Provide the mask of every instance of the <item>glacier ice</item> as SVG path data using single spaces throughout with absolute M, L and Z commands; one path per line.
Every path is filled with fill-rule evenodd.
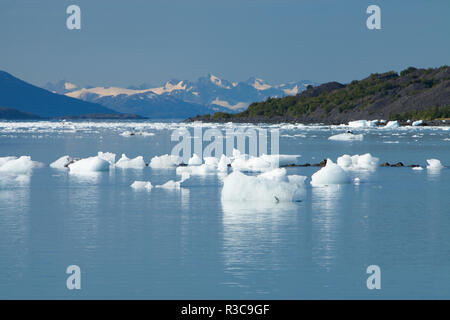
M 331 184 L 345 184 L 350 182 L 350 179 L 346 172 L 337 164 L 333 163 L 331 159 L 327 159 L 326 166 L 322 168 L 311 176 L 311 185 L 316 186 L 326 185 Z

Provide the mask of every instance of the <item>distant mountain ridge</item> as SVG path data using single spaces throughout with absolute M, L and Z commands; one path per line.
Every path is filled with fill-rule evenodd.
M 308 85 L 315 85 L 315 83 L 308 81 L 291 82 L 279 85 L 272 85 L 261 79 L 251 78 L 246 81 L 236 82 L 225 80 L 210 74 L 204 77 L 200 77 L 197 81 L 180 80 L 174 79 L 166 82 L 160 86 L 153 87 L 146 85 L 125 88 L 115 87 L 91 87 L 80 88 L 71 82 L 64 80 L 54 83 L 49 83 L 44 87 L 51 91 L 82 100 L 99 104 L 119 112 L 134 113 L 153 118 L 184 118 L 217 111 L 228 112 L 238 112 L 244 110 L 252 102 L 265 100 L 269 97 L 283 97 L 289 95 L 294 95 L 305 90 Z
M 43 118 L 51 118 L 71 116 L 79 116 L 83 115 L 87 118 L 89 114 L 94 114 L 98 117 L 108 117 L 113 115 L 113 117 L 126 118 L 128 115 L 123 114 L 98 104 L 92 103 L 69 97 L 64 95 L 56 94 L 23 81 L 4 71 L 0 71 L 0 105 L 2 109 L 0 113 L 0 118 L 5 118 L 12 119 L 16 118 L 21 119 L 42 117 Z
M 411 67 L 399 73 L 392 71 L 380 74 L 373 74 L 362 80 L 355 80 L 348 84 L 341 84 L 337 82 L 329 82 L 316 87 L 311 86 L 301 93 L 296 95 L 277 99 L 270 98 L 265 101 L 252 103 L 245 111 L 235 114 L 218 112 L 213 115 L 206 115 L 189 119 L 191 121 L 201 120 L 206 121 L 263 122 L 345 123 L 349 121 L 362 119 L 371 120 L 379 119 L 400 120 L 430 120 L 446 118 L 450 118 L 450 67 L 445 66 L 438 68 L 418 69 Z

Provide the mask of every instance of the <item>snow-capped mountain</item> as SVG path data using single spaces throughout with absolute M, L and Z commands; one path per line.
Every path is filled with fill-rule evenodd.
M 145 85 L 127 88 L 113 87 L 93 87 L 79 88 L 74 84 L 64 80 L 54 84 L 48 83 L 45 88 L 51 91 L 71 97 L 103 105 L 119 112 L 132 113 L 154 118 L 182 118 L 219 111 L 230 112 L 238 112 L 246 109 L 251 102 L 263 101 L 270 97 L 283 97 L 289 95 L 295 95 L 304 90 L 309 84 L 316 85 L 309 81 L 290 82 L 278 85 L 272 85 L 261 79 L 251 78 L 242 82 L 233 82 L 223 79 L 211 74 L 204 77 L 200 77 L 197 81 L 179 80 L 170 80 L 160 86 L 152 87 Z

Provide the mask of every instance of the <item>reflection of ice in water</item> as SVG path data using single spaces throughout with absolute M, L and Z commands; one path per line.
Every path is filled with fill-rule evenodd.
M 313 261 L 328 271 L 336 258 L 336 252 L 337 232 L 340 221 L 339 213 L 341 212 L 339 208 L 342 195 L 342 189 L 349 186 L 333 185 L 312 188 L 312 210 L 313 214 L 312 221 L 313 238 L 312 249 L 312 253 Z
M 0 252 L 2 252 L 3 258 L 0 258 L 0 270 L 7 279 L 7 275 L 10 271 L 16 274 L 26 267 L 28 250 L 29 222 L 30 193 L 29 189 L 30 175 L 24 175 L 16 176 L 14 175 L 0 174 Z M 4 259 L 5 255 L 9 259 Z
M 271 266 L 276 272 L 283 264 L 283 255 L 279 253 L 279 247 L 283 242 L 286 235 L 285 227 L 296 223 L 298 206 L 298 203 L 282 203 L 240 202 L 222 201 L 223 219 L 223 251 L 225 272 L 231 274 L 234 278 L 232 286 L 244 286 L 249 273 L 255 272 L 255 268 L 265 268 L 265 266 Z

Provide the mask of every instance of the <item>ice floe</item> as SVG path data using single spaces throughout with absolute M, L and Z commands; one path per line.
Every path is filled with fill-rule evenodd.
M 146 167 L 145 161 L 144 160 L 142 156 L 139 156 L 133 159 L 128 158 L 125 154 L 122 154 L 122 156 L 117 162 L 115 165 L 116 167 L 124 169 L 142 169 Z
M 249 176 L 239 171 L 235 171 L 230 174 L 224 179 L 224 183 L 222 191 L 222 201 L 243 201 L 266 202 L 276 203 L 281 202 L 290 202 L 298 200 L 296 197 L 297 190 L 302 187 L 302 183 L 307 178 L 300 176 L 291 176 L 291 179 L 286 173 L 286 169 L 282 168 L 266 172 L 256 176 Z
M 364 137 L 363 134 L 355 134 L 347 132 L 345 133 L 337 134 L 329 137 L 328 140 L 343 141 L 362 141 Z
M 319 186 L 331 184 L 345 184 L 350 183 L 350 179 L 345 170 L 338 165 L 334 163 L 331 159 L 327 159 L 326 165 L 318 171 L 312 175 L 311 180 L 311 185 L 315 186 Z

